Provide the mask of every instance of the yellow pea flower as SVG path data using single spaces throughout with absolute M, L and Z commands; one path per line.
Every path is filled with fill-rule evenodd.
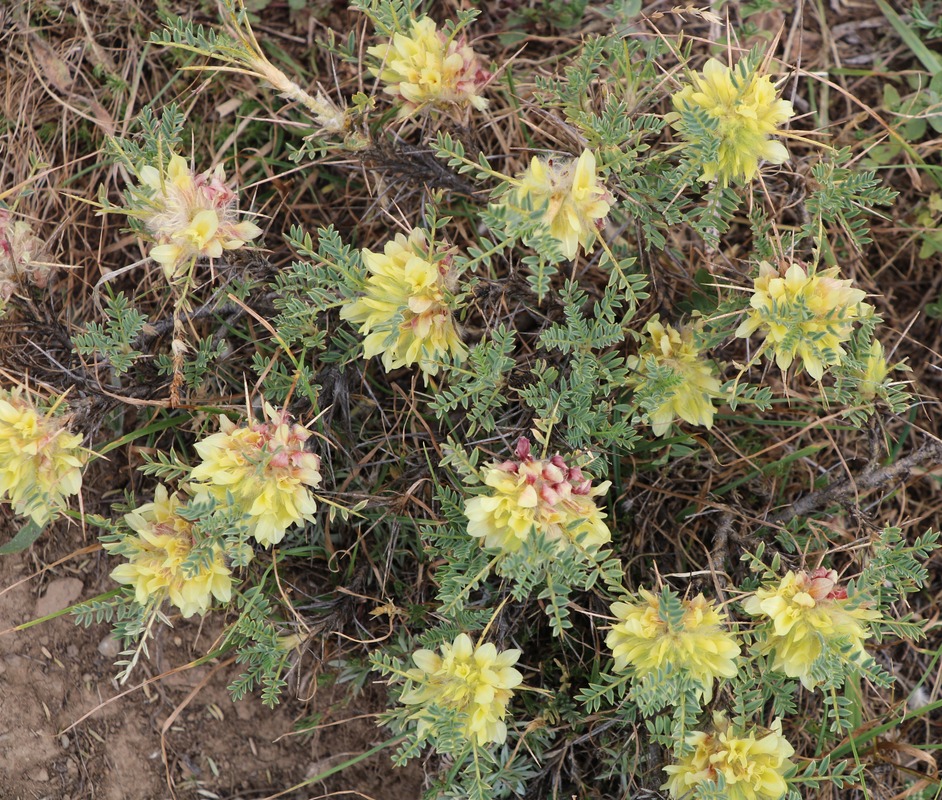
M 714 681 L 721 677 L 730 678 L 737 674 L 736 660 L 740 653 L 740 646 L 727 628 L 727 615 L 700 594 L 691 599 L 680 601 L 685 611 L 681 623 L 675 628 L 661 616 L 658 596 L 642 588 L 632 602 L 616 602 L 611 607 L 612 614 L 619 620 L 607 634 L 606 645 L 613 651 L 615 672 L 630 671 L 634 678 L 639 679 L 668 668 L 685 671 L 700 686 L 699 695 L 706 703 L 712 699 Z
M 217 544 L 212 545 L 212 558 L 208 563 L 202 562 L 194 573 L 184 565 L 195 544 L 192 522 L 179 515 L 178 510 L 187 503 L 176 493 L 171 495 L 163 485 L 157 485 L 153 502 L 145 504 L 125 516 L 125 521 L 135 534 L 119 543 L 105 543 L 105 549 L 114 550 L 120 548 L 129 562 L 115 567 L 110 576 L 118 583 L 133 585 L 137 604 L 162 603 L 166 598 L 179 609 L 184 618 L 208 612 L 213 598 L 225 604 L 231 599 L 232 578 L 221 547 Z
M 467 738 L 479 745 L 504 743 L 507 735 L 506 714 L 514 689 L 522 683 L 522 675 L 514 667 L 521 654 L 519 650 L 498 651 L 492 643 L 474 644 L 468 635 L 462 633 L 450 644 L 442 644 L 441 655 L 423 648 L 412 654 L 416 668 L 408 670 L 407 677 L 414 685 L 400 696 L 400 701 L 407 706 L 418 706 L 411 718 L 418 721 L 418 732 L 421 736 L 432 727 L 434 719 L 428 707 L 434 705 L 459 712 Z
M 804 687 L 812 691 L 817 684 L 811 673 L 815 661 L 827 650 L 840 644 L 849 645 L 853 653 L 863 653 L 865 640 L 871 636 L 867 622 L 880 619 L 880 613 L 860 606 L 851 607 L 846 590 L 838 584 L 836 571 L 819 568 L 810 573 L 789 571 L 776 586 L 759 589 L 744 601 L 743 606 L 747 613 L 761 618 L 769 623 L 763 628 L 764 641 L 763 650 L 773 654 L 772 668 L 794 678 L 799 678 Z
M 878 339 L 873 339 L 868 350 L 863 370 L 860 376 L 859 390 L 861 397 L 867 400 L 872 400 L 876 395 L 878 390 L 883 384 L 889 372 L 890 368 L 886 360 L 882 343 Z
M 163 172 L 151 165 L 142 165 L 137 172 L 142 186 L 133 191 L 141 208 L 132 212 L 142 220 L 156 242 L 149 252 L 150 257 L 162 266 L 169 280 L 177 277 L 196 257 L 220 258 L 224 250 L 237 250 L 262 233 L 261 228 L 248 221 L 237 221 L 236 194 L 225 185 L 225 176 L 221 164 L 214 170 L 195 174 L 181 155 L 173 154 Z
M 801 358 L 804 369 L 816 380 L 820 380 L 828 366 L 840 365 L 845 354 L 842 344 L 850 339 L 855 321 L 870 315 L 874 308 L 863 301 L 866 295 L 864 291 L 852 288 L 851 281 L 837 278 L 838 268 L 809 272 L 800 264 L 791 264 L 783 273 L 767 262 L 761 262 L 750 303 L 751 309 L 737 329 L 735 336 L 745 339 L 758 330 L 763 334 L 779 368 L 787 371 L 796 356 Z
M 605 494 L 611 484 L 607 481 L 593 488 L 591 482 L 578 467 L 569 467 L 559 454 L 545 460 L 533 458 L 529 439 L 520 437 L 515 451 L 516 459 L 492 465 L 484 471 L 484 482 L 491 492 L 470 498 L 464 503 L 469 535 L 483 540 L 484 547 L 498 548 L 506 553 L 517 552 L 533 530 L 539 532 L 562 548 L 578 541 L 585 549 L 596 549 L 611 540 L 611 532 L 604 521 L 605 515 L 596 505 L 593 498 Z
M 197 443 L 195 448 L 202 461 L 191 472 L 192 489 L 198 495 L 205 493 L 225 504 L 228 492 L 246 517 L 252 535 L 263 546 L 275 545 L 283 539 L 289 527 L 314 519 L 316 503 L 310 488 L 316 488 L 321 483 L 320 462 L 318 456 L 305 450 L 304 445 L 311 433 L 301 425 L 291 423 L 287 411 L 278 411 L 266 402 L 264 408 L 266 421 L 239 426 L 224 416 L 220 417 L 220 431 Z
M 776 719 L 768 731 L 752 727 L 745 731 L 735 731 L 723 713 L 716 712 L 713 718 L 713 729 L 709 733 L 697 731 L 687 735 L 686 742 L 693 749 L 675 763 L 664 768 L 669 777 L 661 789 L 667 789 L 675 800 L 691 798 L 699 785 L 707 783 L 715 783 L 720 775 L 725 779 L 725 800 L 780 800 L 788 790 L 787 782 L 784 777 L 795 764 L 789 760 L 795 751 L 782 734 L 781 720 Z
M 769 138 L 778 132 L 778 128 L 794 115 L 792 103 L 778 98 L 776 89 L 768 76 L 759 74 L 741 61 L 732 69 L 711 58 L 705 64 L 702 73 L 693 73 L 691 82 L 683 86 L 672 98 L 675 111 L 668 119 L 687 141 L 698 141 L 698 135 L 690 131 L 680 119 L 679 112 L 698 108 L 717 121 L 716 136 L 719 140 L 716 160 L 703 164 L 702 181 L 718 180 L 724 188 L 731 182 L 748 183 L 758 173 L 760 159 L 777 165 L 786 162 L 789 154 L 783 144 Z
M 43 526 L 59 514 L 66 504 L 66 499 L 80 492 L 82 484 L 82 470 L 88 453 L 81 446 L 83 436 L 69 432 L 67 419 L 52 412 L 42 414 L 19 389 L 8 390 L 0 389 L 0 500 L 10 503 L 17 514 L 29 517 L 35 524 Z
M 468 355 L 453 317 L 456 306 L 453 294 L 458 279 L 451 271 L 449 258 L 435 260 L 430 252 L 426 235 L 421 229 L 414 229 L 407 238 L 401 233 L 385 245 L 383 253 L 376 253 L 364 248 L 362 252 L 364 262 L 370 274 L 365 285 L 365 295 L 341 309 L 341 318 L 353 322 L 364 336 L 364 355 L 368 358 L 381 354 L 386 371 L 415 364 L 427 375 L 437 375 L 441 362 L 450 358 L 461 363 Z
M 481 66 L 478 58 L 463 36 L 457 39 L 448 37 L 437 29 L 435 22 L 429 16 L 413 21 L 410 33 L 395 33 L 390 43 L 369 47 L 366 52 L 382 63 L 369 69 L 385 85 L 383 92 L 397 97 L 401 104 L 398 117 L 408 117 L 427 107 L 441 108 L 470 106 L 478 110 L 485 110 L 489 102 L 479 94 L 492 75 Z
M 660 322 L 658 315 L 654 315 L 644 327 L 648 337 L 644 340 L 637 356 L 627 358 L 627 366 L 632 371 L 628 379 L 628 385 L 636 391 L 650 387 L 656 378 L 651 365 L 658 369 L 668 367 L 680 383 L 665 391 L 669 392 L 654 410 L 647 413 L 655 436 L 666 436 L 677 417 L 691 424 L 712 428 L 714 413 L 713 400 L 721 398 L 721 385 L 714 362 L 702 356 L 694 340 L 694 330 L 690 327 L 679 330 Z
M 516 194 L 519 202 L 528 197 L 534 208 L 545 207 L 543 223 L 551 236 L 560 242 L 563 255 L 570 260 L 576 257 L 580 244 L 585 252 L 589 252 L 601 226 L 610 210 L 613 198 L 598 177 L 594 153 L 587 149 L 575 160 L 541 159 L 534 156 L 527 170 L 520 176 Z

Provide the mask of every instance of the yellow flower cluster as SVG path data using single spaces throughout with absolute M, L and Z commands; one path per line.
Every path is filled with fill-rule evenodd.
M 780 369 L 787 370 L 798 355 L 805 369 L 815 380 L 821 380 L 826 367 L 841 364 L 845 351 L 841 345 L 851 337 L 855 320 L 869 316 L 874 308 L 863 301 L 866 292 L 851 287 L 851 281 L 837 278 L 839 270 L 835 268 L 809 273 L 801 264 L 792 264 L 782 273 L 767 262 L 761 262 L 758 276 L 754 282 L 754 292 L 750 302 L 751 309 L 736 331 L 736 337 L 746 338 L 758 330 L 763 333 Z
M 606 645 L 613 651 L 615 671 L 630 669 L 634 678 L 640 678 L 668 669 L 686 671 L 700 686 L 699 696 L 707 703 L 712 698 L 714 681 L 721 677 L 730 678 L 737 674 L 736 660 L 741 648 L 726 627 L 726 614 L 708 601 L 702 594 L 682 602 L 684 614 L 680 625 L 674 629 L 659 611 L 659 597 L 641 588 L 638 598 L 631 603 L 617 602 L 611 606 L 612 613 L 618 620 L 606 637 Z
M 523 681 L 520 672 L 514 668 L 521 654 L 519 650 L 512 649 L 499 652 L 492 643 L 474 645 L 466 634 L 459 634 L 451 645 L 443 643 L 440 655 L 425 649 L 416 650 L 412 658 L 417 667 L 406 674 L 414 686 L 404 692 L 400 699 L 403 704 L 421 707 L 410 717 L 418 721 L 418 732 L 421 737 L 432 725 L 434 718 L 427 707 L 433 705 L 460 712 L 466 736 L 479 746 L 491 743 L 501 744 L 506 740 L 507 728 L 504 720 L 513 691 Z
M 787 792 L 787 783 L 784 777 L 794 765 L 789 759 L 795 751 L 782 734 L 781 720 L 776 719 L 769 730 L 763 733 L 753 727 L 746 732 L 735 732 L 724 714 L 715 713 L 712 733 L 696 732 L 687 735 L 686 742 L 693 749 L 674 764 L 664 768 L 670 779 L 660 788 L 669 790 L 671 796 L 677 800 L 691 797 L 699 785 L 717 782 L 720 775 L 725 780 L 725 800 L 780 800 Z
M 0 313 L 20 283 L 25 280 L 40 288 L 47 287 L 52 269 L 52 265 L 45 261 L 45 245 L 34 233 L 29 223 L 24 220 L 14 220 L 10 212 L 0 207 Z
M 480 65 L 478 58 L 463 36 L 457 40 L 440 32 L 432 18 L 424 17 L 413 22 L 410 34 L 395 33 L 390 43 L 368 48 L 367 53 L 382 62 L 380 66 L 371 68 L 370 72 L 385 84 L 384 92 L 398 98 L 402 104 L 398 116 L 407 117 L 426 107 L 465 107 L 469 105 L 483 111 L 489 103 L 480 93 L 492 75 Z
M 263 231 L 250 221 L 237 222 L 236 194 L 225 185 L 222 164 L 212 171 L 194 174 L 182 156 L 173 155 L 163 172 L 150 165 L 141 166 L 138 173 L 142 186 L 136 193 L 142 208 L 136 212 L 156 241 L 149 254 L 151 258 L 162 266 L 169 280 L 175 277 L 197 257 L 219 258 L 225 250 L 239 249 Z
M 219 544 L 212 545 L 212 560 L 198 562 L 194 571 L 184 565 L 195 545 L 193 524 L 177 512 L 186 502 L 176 493 L 170 495 L 164 486 L 157 485 L 154 502 L 145 504 L 125 516 L 125 521 L 135 535 L 120 542 L 105 544 L 106 549 L 119 551 L 128 558 L 128 562 L 115 567 L 110 576 L 117 582 L 134 586 L 136 603 L 145 606 L 152 602 L 159 604 L 167 599 L 179 609 L 184 618 L 206 613 L 214 597 L 223 604 L 231 599 L 232 577 Z
M 586 252 L 590 251 L 599 229 L 610 210 L 613 198 L 598 177 L 595 157 L 591 150 L 586 150 L 575 160 L 540 159 L 534 156 L 528 168 L 520 177 L 516 193 L 519 201 L 529 198 L 534 209 L 545 207 L 542 221 L 551 236 L 560 242 L 563 255 L 570 260 L 576 257 L 580 244 Z
M 266 403 L 264 408 L 267 421 L 238 426 L 224 416 L 220 417 L 221 430 L 196 444 L 195 448 L 202 461 L 191 472 L 192 490 L 199 496 L 204 493 L 225 504 L 228 492 L 246 518 L 251 533 L 260 544 L 267 546 L 281 542 L 289 526 L 313 520 L 317 505 L 309 487 L 317 487 L 321 480 L 319 456 L 305 450 L 304 443 L 312 434 L 300 424 L 291 424 L 287 411 L 278 411 Z
M 452 314 L 456 310 L 453 294 L 457 280 L 451 271 L 448 257 L 437 260 L 430 254 L 425 232 L 415 228 L 407 239 L 402 233 L 386 244 L 382 254 L 365 249 L 361 252 L 369 275 L 365 287 L 366 295 L 342 308 L 340 317 L 359 326 L 359 331 L 364 337 L 364 355 L 368 358 L 381 354 L 386 371 L 415 364 L 427 375 L 436 375 L 442 361 L 450 357 L 459 363 L 468 356 Z
M 29 517 L 35 524 L 43 526 L 56 516 L 65 505 L 66 498 L 79 493 L 82 483 L 82 469 L 87 454 L 81 447 L 82 435 L 69 433 L 66 420 L 50 412 L 44 415 L 17 389 L 10 391 L 0 389 L 0 500 L 11 504 L 17 514 Z
M 605 494 L 611 484 L 607 481 L 594 488 L 578 467 L 569 467 L 559 454 L 547 460 L 533 459 L 529 440 L 521 436 L 516 447 L 516 459 L 493 465 L 484 472 L 484 483 L 492 492 L 466 500 L 464 512 L 469 521 L 468 532 L 472 537 L 482 539 L 485 547 L 499 549 L 506 553 L 515 552 L 535 530 L 563 548 L 576 542 L 585 549 L 596 549 L 611 540 L 611 534 L 604 520 L 605 514 L 598 509 L 593 498 Z
M 693 425 L 702 425 L 708 429 L 712 427 L 714 414 L 713 399 L 721 397 L 721 384 L 717 377 L 715 364 L 702 356 L 695 342 L 693 329 L 685 328 L 679 331 L 661 322 L 656 314 L 644 327 L 649 337 L 643 342 L 638 355 L 627 358 L 627 366 L 632 371 L 627 383 L 636 391 L 650 386 L 655 377 L 651 368 L 652 361 L 657 369 L 669 368 L 679 383 L 668 390 L 669 394 L 648 416 L 656 436 L 665 436 L 677 417 Z
M 702 181 L 718 180 L 724 188 L 732 181 L 747 183 L 758 173 L 760 159 L 779 165 L 788 159 L 788 152 L 782 144 L 769 138 L 794 115 L 793 104 L 777 97 L 776 89 L 768 76 L 761 75 L 741 62 L 732 70 L 715 59 L 708 59 L 701 74 L 693 74 L 691 83 L 682 87 L 672 98 L 676 112 L 670 116 L 674 126 L 691 142 L 696 141 L 695 136 L 679 118 L 681 111 L 700 110 L 717 121 L 716 135 L 719 140 L 716 160 L 703 164 Z
M 881 618 L 879 612 L 860 607 L 851 607 L 846 590 L 839 586 L 836 571 L 819 568 L 810 573 L 789 571 L 776 586 L 757 590 L 742 603 L 745 611 L 751 615 L 765 618 L 770 624 L 765 631 L 763 650 L 773 654 L 772 668 L 794 678 L 799 678 L 804 687 L 812 691 L 816 684 L 811 672 L 815 661 L 827 650 L 840 646 L 850 646 L 853 653 L 863 653 L 865 640 L 871 636 L 867 623 Z

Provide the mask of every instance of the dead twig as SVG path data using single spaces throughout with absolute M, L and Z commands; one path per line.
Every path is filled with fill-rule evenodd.
M 844 504 L 854 499 L 859 493 L 881 488 L 887 485 L 905 481 L 909 476 L 912 469 L 926 464 L 937 465 L 942 463 L 942 443 L 935 441 L 929 441 L 907 456 L 892 464 L 879 468 L 871 464 L 859 475 L 846 478 L 803 496 L 790 506 L 771 515 L 767 520 L 774 524 L 784 524 L 798 516 L 806 516 L 834 504 Z

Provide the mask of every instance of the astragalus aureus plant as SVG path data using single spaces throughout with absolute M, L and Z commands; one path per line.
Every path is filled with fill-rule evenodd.
M 718 679 L 734 677 L 738 673 L 737 659 L 740 654 L 740 646 L 728 628 L 728 616 L 702 595 L 680 601 L 681 615 L 670 591 L 660 597 L 642 588 L 637 597 L 613 603 L 610 610 L 617 620 L 606 637 L 606 645 L 613 652 L 615 673 L 628 671 L 634 681 L 652 681 L 672 673 L 686 673 L 694 682 L 698 696 L 706 703 L 712 699 L 714 682 Z
M 232 506 L 244 519 L 251 535 L 264 547 L 280 543 L 289 527 L 313 521 L 317 505 L 312 490 L 321 485 L 320 458 L 305 449 L 305 443 L 312 434 L 304 426 L 292 422 L 287 411 L 277 409 L 266 403 L 264 407 L 265 420 L 238 425 L 225 416 L 218 417 L 221 430 L 196 443 L 195 449 L 201 460 L 189 475 L 193 492 L 198 496 L 205 493 L 221 504 Z
M 487 108 L 488 100 L 481 94 L 491 76 L 462 34 L 441 32 L 434 21 L 427 16 L 412 20 L 408 30 L 394 32 L 389 43 L 372 46 L 367 51 L 379 64 L 369 69 L 383 85 L 383 92 L 396 98 L 400 104 L 398 116 L 407 117 L 425 109 L 458 110 L 469 107 L 481 111 Z
M 456 712 L 455 720 L 463 737 L 473 745 L 502 744 L 507 738 L 507 706 L 522 679 L 521 673 L 514 667 L 522 654 L 517 649 L 499 651 L 491 642 L 474 644 L 467 634 L 459 634 L 451 644 L 441 644 L 440 654 L 426 649 L 417 650 L 412 657 L 415 667 L 405 672 L 407 687 L 398 700 L 410 709 L 407 719 L 417 721 L 416 732 L 419 739 L 429 739 L 440 746 L 455 734 L 449 730 L 448 712 Z
M 761 651 L 772 655 L 771 667 L 799 680 L 805 688 L 812 690 L 820 683 L 840 683 L 845 673 L 854 670 L 856 661 L 865 656 L 864 641 L 872 636 L 869 623 L 880 619 L 881 614 L 848 597 L 847 590 L 839 584 L 837 572 L 823 568 L 810 571 L 788 572 L 777 585 L 759 589 L 744 601 L 744 608 L 747 613 L 763 620 L 759 641 Z
M 688 752 L 666 768 L 669 778 L 661 788 L 667 789 L 674 800 L 700 795 L 705 791 L 718 792 L 729 800 L 779 800 L 785 796 L 788 786 L 785 778 L 795 765 L 790 759 L 795 750 L 782 734 L 782 722 L 777 718 L 767 730 L 751 726 L 747 729 L 737 729 L 724 714 L 718 712 L 713 715 L 713 726 L 709 732 L 697 731 L 688 735 L 685 742 Z
M 579 467 L 569 467 L 559 453 L 548 459 L 539 459 L 532 456 L 530 440 L 521 436 L 514 451 L 515 459 L 493 464 L 484 471 L 483 482 L 490 492 L 467 499 L 465 506 L 469 535 L 480 540 L 483 546 L 507 553 L 515 553 L 530 536 L 541 535 L 561 548 L 575 544 L 584 549 L 597 549 L 611 540 L 611 534 L 604 520 L 605 515 L 596 505 L 595 497 L 604 496 L 610 485 L 608 481 L 593 487 L 591 479 L 585 476 Z
M 206 613 L 214 599 L 225 604 L 231 599 L 233 579 L 221 546 L 212 540 L 200 544 L 194 522 L 179 513 L 187 500 L 178 493 L 169 493 L 165 486 L 157 485 L 153 502 L 144 504 L 125 516 L 124 521 L 131 533 L 120 540 L 106 544 L 106 549 L 126 558 L 127 562 L 112 569 L 111 576 L 117 582 L 133 587 L 136 602 L 143 607 L 160 606 L 166 599 L 176 606 L 184 618 Z
M 867 293 L 852 286 L 852 281 L 839 278 L 839 269 L 835 267 L 818 271 L 797 263 L 777 268 L 767 262 L 761 262 L 746 317 L 736 331 L 736 336 L 746 338 L 758 331 L 766 337 L 761 349 L 770 352 L 780 370 L 787 371 L 797 356 L 810 377 L 820 381 L 827 367 L 841 364 L 845 352 L 842 345 L 852 337 L 854 323 L 872 314 L 873 307 L 863 301 Z
M 631 371 L 627 380 L 645 409 L 655 436 L 666 436 L 677 418 L 694 425 L 712 428 L 715 410 L 714 402 L 722 397 L 720 382 L 715 364 L 703 354 L 695 339 L 695 327 L 689 326 L 678 330 L 662 323 L 656 314 L 645 326 L 645 336 L 637 356 L 628 357 L 626 364 Z
M 181 155 L 172 154 L 166 164 L 143 164 L 138 167 L 139 185 L 131 191 L 135 206 L 127 211 L 141 221 L 155 243 L 149 250 L 150 257 L 161 265 L 167 278 L 172 280 L 192 268 L 198 258 L 219 259 L 225 250 L 239 249 L 262 233 L 262 229 L 249 220 L 240 220 L 236 206 L 237 196 L 226 184 L 222 165 L 201 173 L 194 172 Z
M 81 445 L 83 436 L 69 431 L 69 417 L 59 410 L 61 399 L 48 409 L 40 409 L 28 394 L 18 388 L 11 391 L 0 390 L 0 500 L 12 505 L 16 514 L 27 517 L 41 528 L 65 510 L 68 498 L 79 493 L 82 486 L 82 472 L 88 453 Z
M 520 176 L 516 191 L 517 202 L 528 201 L 534 209 L 543 209 L 541 221 L 551 236 L 558 241 L 563 256 L 568 259 L 575 258 L 581 246 L 584 251 L 589 252 L 610 210 L 613 199 L 598 174 L 595 156 L 590 150 L 585 150 L 577 159 L 533 157 L 527 170 Z
M 341 318 L 356 324 L 364 337 L 363 352 L 367 358 L 382 354 L 382 364 L 387 371 L 417 364 L 425 375 L 436 375 L 443 363 L 463 361 L 468 354 L 453 314 L 458 310 L 457 277 L 452 270 L 450 254 L 432 252 L 427 233 L 416 228 L 407 236 L 398 233 L 394 240 L 387 242 L 381 254 L 364 248 L 362 257 L 369 275 L 364 284 L 365 295 L 346 305 L 341 311 Z
M 674 127 L 685 141 L 715 148 L 715 157 L 703 163 L 700 178 L 704 182 L 717 180 L 723 186 L 733 183 L 747 183 L 755 177 L 763 160 L 773 164 L 781 164 L 788 160 L 788 152 L 782 143 L 771 138 L 794 114 L 792 103 L 780 98 L 769 76 L 761 74 L 752 59 L 743 59 L 733 67 L 726 66 L 712 57 L 706 62 L 701 73 L 694 73 L 691 78 L 671 99 L 676 112 L 672 116 Z
M 936 181 L 934 140 L 906 140 L 910 113 L 872 80 L 931 88 L 931 48 L 904 60 L 875 27 L 874 71 L 831 59 L 849 37 L 830 37 L 819 55 L 788 8 L 781 39 L 741 3 L 716 9 L 553 0 L 443 5 L 417 0 L 361 0 L 324 4 L 221 0 L 221 25 L 176 20 L 155 37 L 161 69 L 145 63 L 132 87 L 109 73 L 113 123 L 84 121 L 112 131 L 97 209 L 124 213 L 68 247 L 47 212 L 80 191 L 37 202 L 51 171 L 41 165 L 6 190 L 69 268 L 40 291 L 19 281 L 1 332 L 18 338 L 0 372 L 70 401 L 100 458 L 82 496 L 83 524 L 101 529 L 101 592 L 79 608 L 81 621 L 113 620 L 129 669 L 169 635 L 207 644 L 192 660 L 239 665 L 229 687 L 237 700 L 257 689 L 268 705 L 287 698 L 306 746 L 319 747 L 336 721 L 331 697 L 384 724 L 362 749 L 391 749 L 413 797 L 485 800 L 668 796 L 681 800 L 793 800 L 869 792 L 883 740 L 912 737 L 914 711 L 883 695 L 897 677 L 910 695 L 932 683 L 903 657 L 931 618 L 926 563 L 939 537 L 912 527 L 928 516 L 938 463 L 936 339 L 912 293 L 937 294 L 892 202 L 902 176 Z M 28 433 L 25 394 L 0 402 L 1 488 L 17 512 L 45 521 L 76 492 L 85 457 L 63 414 L 38 412 Z M 327 774 L 298 775 L 294 787 L 369 793 L 331 760 Z M 884 143 L 899 147 L 907 162 L 867 168 Z M 908 766 L 891 781 L 887 794 L 920 792 Z M 48 542 L 54 557 L 90 546 L 64 538 Z M 283 795 L 260 778 L 239 791 Z M 914 395 L 896 378 L 909 362 Z

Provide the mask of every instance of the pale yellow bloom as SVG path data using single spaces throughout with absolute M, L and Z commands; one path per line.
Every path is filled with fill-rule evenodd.
M 18 388 L 11 391 L 0 389 L 0 500 L 10 503 L 17 514 L 29 517 L 38 525 L 45 525 L 66 506 L 66 498 L 79 493 L 82 485 L 82 471 L 86 458 L 86 452 L 81 446 L 83 436 L 69 432 L 66 419 L 51 412 L 42 415 Z
M 768 138 L 778 132 L 778 128 L 794 115 L 792 103 L 778 98 L 776 89 L 768 76 L 748 71 L 742 61 L 733 70 L 714 59 L 708 59 L 701 74 L 693 73 L 692 82 L 682 87 L 672 98 L 675 111 L 668 120 L 691 141 L 693 136 L 680 119 L 679 111 L 699 109 L 717 121 L 716 135 L 719 141 L 716 161 L 703 164 L 702 181 L 718 180 L 723 187 L 732 182 L 748 182 L 758 173 L 760 159 L 779 165 L 788 159 L 788 153 L 783 144 Z
M 655 376 L 650 369 L 651 359 L 658 368 L 668 367 L 680 383 L 667 391 L 671 393 L 652 411 L 647 412 L 655 436 L 666 436 L 675 418 L 679 418 L 691 424 L 712 428 L 714 413 L 713 400 L 721 397 L 721 385 L 714 362 L 702 356 L 694 338 L 694 330 L 690 327 L 679 330 L 661 323 L 656 314 L 646 323 L 645 332 L 650 336 L 642 342 L 638 355 L 627 358 L 627 365 L 631 372 L 627 382 L 636 391 L 650 385 Z
M 157 243 L 149 251 L 151 258 L 162 266 L 169 280 L 174 278 L 197 257 L 219 258 L 225 250 L 238 249 L 262 233 L 261 228 L 248 221 L 237 222 L 236 194 L 226 186 L 222 164 L 212 171 L 195 174 L 180 155 L 173 155 L 163 172 L 150 165 L 143 165 L 138 172 L 142 186 L 135 191 L 140 207 L 132 213 L 140 217 Z
M 885 358 L 883 345 L 879 340 L 873 339 L 867 353 L 863 371 L 860 375 L 859 392 L 862 398 L 869 400 L 873 399 L 884 382 L 890 369 Z
M 427 107 L 464 107 L 469 105 L 478 110 L 484 110 L 489 102 L 479 94 L 490 78 L 490 73 L 480 65 L 478 58 L 463 36 L 458 39 L 446 37 L 431 18 L 424 17 L 413 22 L 410 34 L 395 33 L 390 43 L 368 48 L 367 53 L 380 61 L 381 65 L 369 70 L 385 84 L 384 92 L 398 98 L 402 104 L 398 116 L 405 117 Z
M 482 540 L 485 547 L 498 548 L 507 553 L 518 551 L 525 540 L 535 531 L 558 543 L 560 549 L 576 542 L 585 549 L 596 549 L 611 540 L 611 534 L 604 520 L 605 514 L 597 507 L 593 498 L 605 494 L 611 484 L 607 481 L 594 488 L 578 467 L 569 467 L 559 454 L 547 460 L 534 459 L 530 453 L 530 442 L 524 437 L 520 437 L 515 451 L 516 459 L 489 466 L 484 473 L 484 482 L 491 492 L 466 500 L 464 512 L 469 521 L 468 534 Z
M 864 640 L 872 636 L 867 623 L 882 618 L 879 612 L 860 607 L 851 607 L 845 590 L 837 584 L 838 578 L 836 571 L 819 568 L 810 573 L 789 571 L 776 586 L 758 590 L 743 602 L 746 613 L 766 619 L 770 624 L 764 628 L 764 652 L 771 651 L 774 657 L 772 668 L 800 681 L 810 691 L 817 685 L 811 673 L 814 662 L 826 651 L 841 645 L 850 647 L 852 653 L 864 653 Z
M 781 720 L 776 719 L 769 730 L 763 732 L 755 727 L 743 732 L 735 731 L 723 713 L 715 713 L 712 732 L 695 732 L 687 735 L 685 742 L 694 749 L 675 763 L 664 768 L 669 777 L 661 789 L 668 789 L 674 800 L 689 799 L 701 784 L 715 783 L 721 774 L 725 780 L 725 800 L 780 800 L 789 790 L 784 776 L 795 766 L 789 759 L 795 751 L 782 734 Z
M 611 607 L 612 614 L 619 620 L 607 635 L 605 644 L 613 651 L 615 671 L 630 670 L 634 678 L 640 679 L 666 669 L 685 671 L 700 687 L 699 694 L 705 703 L 712 699 L 714 681 L 721 677 L 730 678 L 737 674 L 736 660 L 740 653 L 740 646 L 727 628 L 727 615 L 700 594 L 691 599 L 681 601 L 685 611 L 680 625 L 674 629 L 659 613 L 659 597 L 641 588 L 638 598 L 629 603 L 616 601 Z
M 275 545 L 283 539 L 289 527 L 314 519 L 317 504 L 309 487 L 317 487 L 321 481 L 319 456 L 305 450 L 304 443 L 312 434 L 300 424 L 291 424 L 287 411 L 277 411 L 266 402 L 264 408 L 267 421 L 238 426 L 225 416 L 220 417 L 220 431 L 197 443 L 195 448 L 202 461 L 191 473 L 193 490 L 198 494 L 205 493 L 222 503 L 226 502 L 227 492 L 231 494 L 235 505 L 246 517 L 251 535 L 263 546 Z
M 195 544 L 193 523 L 179 515 L 178 510 L 187 504 L 177 493 L 170 495 L 164 485 L 157 485 L 153 502 L 145 504 L 125 516 L 125 522 L 136 535 L 118 543 L 105 544 L 108 550 L 121 549 L 129 562 L 115 567 L 110 576 L 117 582 L 133 586 L 137 604 L 162 603 L 166 598 L 178 608 L 185 618 L 208 611 L 213 597 L 225 604 L 231 599 L 232 577 L 219 544 L 212 544 L 212 557 L 208 563 L 201 562 L 198 570 L 190 572 L 183 566 Z
M 504 721 L 513 691 L 522 681 L 522 675 L 514 667 L 522 653 L 514 649 L 499 652 L 492 643 L 474 645 L 466 634 L 459 634 L 451 645 L 443 643 L 440 655 L 425 649 L 416 650 L 412 658 L 417 667 L 406 674 L 414 685 L 400 696 L 400 701 L 406 705 L 420 707 L 410 717 L 418 721 L 418 732 L 421 737 L 432 725 L 434 718 L 427 707 L 434 705 L 459 712 L 467 737 L 480 746 L 490 743 L 501 744 L 506 740 L 507 727 Z
M 544 208 L 543 223 L 552 237 L 559 241 L 563 255 L 568 259 L 574 259 L 581 244 L 586 253 L 590 251 L 599 229 L 610 210 L 613 198 L 598 177 L 594 153 L 587 149 L 576 160 L 540 159 L 534 156 L 529 167 L 521 176 L 516 192 L 519 201 L 529 197 L 534 208 Z
M 746 338 L 758 330 L 763 333 L 780 369 L 787 370 L 796 356 L 800 357 L 805 370 L 816 380 L 820 380 L 827 367 L 841 364 L 845 352 L 842 346 L 852 335 L 854 322 L 871 314 L 874 307 L 864 302 L 865 292 L 851 287 L 851 281 L 837 278 L 838 268 L 807 272 L 801 264 L 792 264 L 782 273 L 767 262 L 761 262 L 750 303 L 751 309 L 736 331 L 736 337 Z
M 361 252 L 369 275 L 365 287 L 365 295 L 341 309 L 341 318 L 353 322 L 364 336 L 364 355 L 368 358 L 381 354 L 386 371 L 415 364 L 427 375 L 436 375 L 442 361 L 451 358 L 460 363 L 468 353 L 453 317 L 456 307 L 453 294 L 457 280 L 450 268 L 450 260 L 446 257 L 436 261 L 430 252 L 425 233 L 415 228 L 407 239 L 402 233 L 386 244 L 382 254 L 365 249 Z

